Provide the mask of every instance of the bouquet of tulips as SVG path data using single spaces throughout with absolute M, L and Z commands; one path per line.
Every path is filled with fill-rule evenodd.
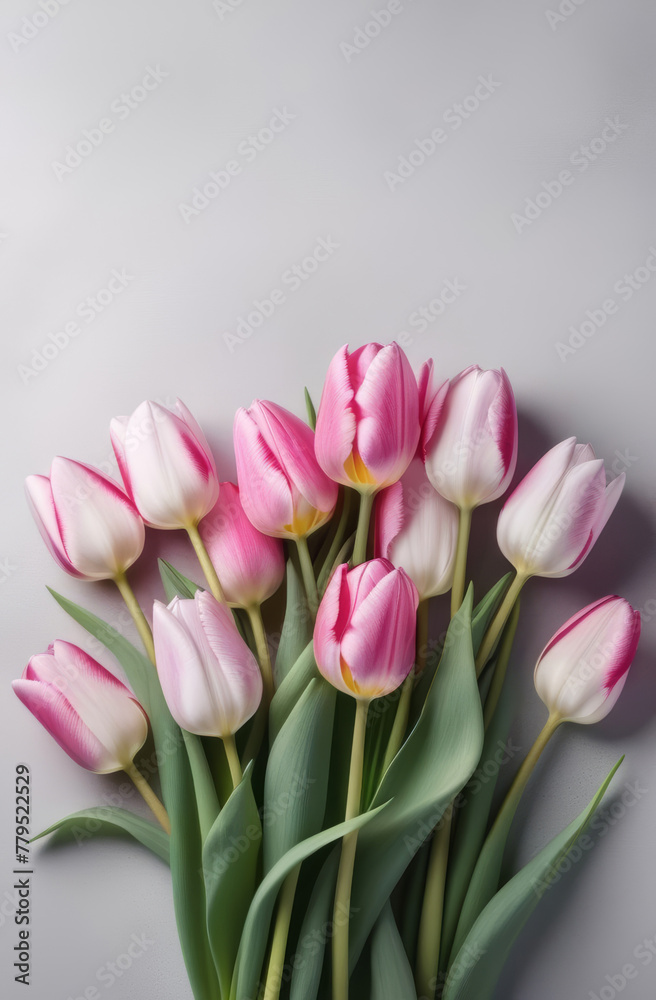
M 605 469 L 590 445 L 566 439 L 544 455 L 507 498 L 498 518 L 497 543 L 513 569 L 486 594 L 479 594 L 466 569 L 473 510 L 503 497 L 514 475 L 518 447 L 516 406 L 507 374 L 474 366 L 439 384 L 429 360 L 416 376 L 400 346 L 370 343 L 356 350 L 341 348 L 330 364 L 317 414 L 306 391 L 308 422 L 272 402 L 258 401 L 235 415 L 234 438 L 238 484 L 219 483 L 214 459 L 199 425 L 179 400 L 174 411 L 149 401 L 112 422 L 111 436 L 123 484 L 80 462 L 55 457 L 49 476 L 29 476 L 26 491 L 42 536 L 61 569 L 82 580 L 114 580 L 138 628 L 142 651 L 93 614 L 55 593 L 58 604 L 114 654 L 130 687 L 81 649 L 61 639 L 33 658 L 13 687 L 18 697 L 76 763 L 99 774 L 127 771 L 156 820 L 121 807 L 95 808 L 67 817 L 40 834 L 72 834 L 92 818 L 95 834 L 112 829 L 134 838 L 169 865 L 180 941 L 194 1000 L 346 1000 L 350 995 L 378 1000 L 484 1000 L 491 997 L 509 948 L 594 813 L 615 768 L 581 814 L 503 885 L 502 857 L 514 813 L 540 754 L 561 723 L 593 723 L 608 714 L 623 687 L 640 636 L 640 616 L 622 597 L 606 596 L 575 613 L 546 644 L 535 668 L 535 686 L 548 717 L 502 802 L 495 792 L 499 758 L 510 724 L 504 680 L 519 616 L 519 593 L 531 577 L 567 577 L 585 560 L 620 497 L 623 475 L 607 485 Z M 126 577 L 144 547 L 145 527 L 187 531 L 205 578 L 199 585 L 161 559 L 162 594 L 146 616 Z M 450 623 L 441 635 L 430 634 L 429 603 L 450 593 Z M 150 730 L 155 754 L 143 758 Z

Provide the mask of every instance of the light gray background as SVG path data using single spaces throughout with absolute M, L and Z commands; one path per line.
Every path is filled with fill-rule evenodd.
M 524 862 L 581 809 L 621 751 L 628 755 L 614 788 L 637 780 L 647 790 L 543 902 L 512 955 L 498 995 L 509 1000 L 590 999 L 629 961 L 640 970 L 621 993 L 629 1000 L 654 996 L 656 968 L 631 957 L 637 945 L 656 934 L 654 652 L 656 618 L 653 321 L 655 292 L 648 281 L 625 302 L 614 286 L 646 261 L 654 242 L 654 7 L 648 0 L 568 2 L 550 25 L 543 0 L 508 3 L 403 1 L 390 23 L 355 55 L 345 47 L 383 4 L 335 2 L 209 2 L 71 0 L 44 23 L 36 0 L 4 0 L 0 14 L 2 57 L 0 254 L 2 269 L 3 516 L 1 526 L 3 651 L 0 990 L 8 999 L 26 995 L 12 980 L 12 772 L 20 760 L 32 766 L 35 830 L 110 793 L 117 783 L 77 769 L 7 691 L 29 657 L 58 636 L 89 644 L 43 588 L 46 581 L 131 633 L 112 588 L 75 583 L 54 567 L 23 503 L 22 480 L 30 472 L 45 472 L 57 452 L 99 465 L 111 461 L 107 422 L 147 398 L 183 398 L 208 432 L 224 479 L 234 476 L 230 427 L 235 408 L 263 395 L 301 412 L 304 382 L 318 400 L 327 363 L 340 344 L 401 338 L 415 367 L 430 354 L 444 377 L 472 363 L 508 369 L 521 413 L 521 470 L 560 439 L 575 433 L 628 477 L 620 507 L 585 567 L 569 580 L 530 584 L 511 677 L 523 706 L 514 741 L 526 750 L 545 717 L 530 680 L 534 659 L 555 627 L 586 602 L 617 591 L 645 611 L 642 646 L 619 706 L 602 725 L 558 734 L 516 822 L 512 862 Z M 107 993 L 114 999 L 188 997 L 163 865 L 129 844 L 104 841 L 34 854 L 32 997 L 48 1000 L 82 997 L 100 968 L 124 952 L 133 932 L 153 942 Z M 483 587 L 503 568 L 494 550 L 495 505 L 478 515 L 472 564 Z M 203 211 L 186 223 L 179 207 L 232 159 L 242 168 Z M 446 137 L 407 180 L 391 189 L 384 175 L 438 126 Z M 107 116 L 115 127 L 78 167 L 58 179 L 53 164 Z M 276 287 L 287 297 L 247 340 L 230 346 L 224 336 Z M 564 169 L 573 181 L 520 233 L 512 218 Z M 127 287 L 91 322 L 76 313 L 80 304 L 106 287 L 113 268 L 128 273 Z M 320 237 L 339 245 L 296 290 L 282 280 L 284 273 L 311 253 Z M 620 306 L 598 331 L 565 355 L 558 347 L 609 297 Z M 410 318 L 456 280 L 465 290 L 422 332 Z M 255 158 L 239 145 L 268 124 L 277 109 L 295 117 Z M 161 70 L 159 85 L 125 118 L 120 95 L 139 84 L 149 67 Z M 147 555 L 163 552 L 191 569 L 183 539 L 151 533 Z M 608 118 L 616 122 L 616 139 L 582 171 L 579 148 L 602 134 Z M 493 92 L 456 130 L 453 108 L 473 93 L 483 76 Z M 35 354 L 75 319 L 80 332 L 40 366 Z M 144 558 L 134 583 L 145 602 L 160 592 Z M 17 35 L 36 14 L 38 29 L 25 45 Z

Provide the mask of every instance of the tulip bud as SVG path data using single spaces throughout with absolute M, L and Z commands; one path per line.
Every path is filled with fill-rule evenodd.
M 33 655 L 21 678 L 12 682 L 13 691 L 61 747 L 76 763 L 96 773 L 109 773 L 128 768 L 147 738 L 148 722 L 144 711 L 128 688 L 83 650 L 68 642 L 56 640 L 45 653 Z
M 451 587 L 453 579 L 458 531 L 458 509 L 438 493 L 428 481 L 422 459 L 414 459 L 400 481 L 380 492 L 376 506 L 376 555 L 387 559 L 396 567 L 404 569 L 417 588 L 420 601 L 447 592 Z
M 314 453 L 314 433 L 308 425 L 284 408 L 270 402 L 255 400 L 249 409 L 240 408 L 235 416 L 234 439 L 240 498 L 247 517 L 258 530 L 274 537 L 300 539 L 312 533 L 329 519 L 336 505 L 338 490 L 336 484 L 321 471 Z
M 205 591 L 198 590 L 193 600 L 181 600 L 177 597 L 167 606 L 155 601 L 153 617 L 153 634 L 160 683 L 171 714 L 181 728 L 200 736 L 230 737 L 256 712 L 262 696 L 262 680 L 257 661 L 238 632 L 231 612 Z
M 363 493 L 373 493 L 397 481 L 406 469 L 415 454 L 419 440 L 419 400 L 417 383 L 406 355 L 396 343 L 384 347 L 376 343 L 369 343 L 350 354 L 347 345 L 340 349 L 329 366 L 317 416 L 315 450 L 320 466 L 334 481 L 353 487 Z
M 141 555 L 145 538 L 143 521 L 133 503 L 116 482 L 90 466 L 57 456 L 52 462 L 50 476 L 32 475 L 25 480 L 28 502 L 42 537 L 59 566 L 72 575 L 85 580 L 113 579 L 122 574 Z
M 495 500 L 505 492 L 515 471 L 517 455 L 517 413 L 511 385 L 504 370 L 482 370 L 475 364 L 451 380 L 444 397 L 438 399 L 439 412 L 432 430 L 432 437 L 426 443 L 426 472 L 435 489 L 461 509 L 471 510 L 481 504 Z
M 539 657 L 534 677 L 537 693 L 553 715 L 563 721 L 590 724 L 601 720 L 608 714 L 618 699 L 627 677 L 627 673 L 635 654 L 640 634 L 640 614 L 625 600 L 616 596 L 610 596 L 586 606 L 565 623 L 552 638 Z
M 566 577 L 579 567 L 592 548 L 619 499 L 625 478 L 623 473 L 607 486 L 603 460 L 597 460 L 591 445 L 576 444 L 576 438 L 572 437 L 558 444 L 543 456 L 513 491 L 500 512 L 497 529 L 498 544 L 503 553 L 522 576 Z
M 282 542 L 278 539 L 259 532 L 248 519 L 241 503 L 238 487 L 231 482 L 221 483 L 219 499 L 210 513 L 200 522 L 199 532 L 222 584 L 226 602 L 246 608 L 261 604 L 277 591 L 283 580 L 285 571 L 285 562 Z
M 339 565 L 328 585 L 318 611 L 314 635 L 314 649 L 317 664 L 322 675 L 336 688 L 359 699 L 368 700 L 390 693 L 402 683 L 411 670 L 415 655 L 416 615 L 419 600 L 416 587 L 403 569 L 395 569 L 387 559 L 376 558 L 349 571 L 346 564 Z
M 193 528 L 213 507 L 218 497 L 219 485 L 214 460 L 201 428 L 181 401 L 177 400 L 175 413 L 154 402 L 145 401 L 128 417 L 113 418 L 110 427 L 111 439 L 126 489 L 147 524 L 160 529 Z

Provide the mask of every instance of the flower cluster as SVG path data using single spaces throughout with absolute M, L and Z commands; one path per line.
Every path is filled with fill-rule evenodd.
M 193 924 L 202 941 L 180 935 L 195 998 L 252 996 L 261 975 L 266 1000 L 275 1000 L 281 988 L 292 906 L 308 905 L 309 892 L 295 893 L 304 858 L 341 837 L 340 866 L 321 873 L 321 899 L 335 908 L 330 983 L 333 1000 L 347 1000 L 350 974 L 367 941 L 398 940 L 399 981 L 413 974 L 418 993 L 432 998 L 439 973 L 453 976 L 460 947 L 468 947 L 499 885 L 500 856 L 514 811 L 542 748 L 561 724 L 599 722 L 618 701 L 640 634 L 640 617 L 622 597 L 606 595 L 574 614 L 547 643 L 535 667 L 535 690 L 548 709 L 547 723 L 469 864 L 468 879 L 462 879 L 462 854 L 458 855 L 460 895 L 443 896 L 450 841 L 473 844 L 464 815 L 444 823 L 435 835 L 417 944 L 405 955 L 387 898 L 406 875 L 404 836 L 417 817 L 451 817 L 450 802 L 479 766 L 483 735 L 508 687 L 504 679 L 519 612 L 518 596 L 530 577 L 562 578 L 576 571 L 596 543 L 622 492 L 624 475 L 607 484 L 605 468 L 590 446 L 570 437 L 547 452 L 506 498 L 498 516 L 497 543 L 513 570 L 479 603 L 472 618 L 470 527 L 476 508 L 504 497 L 515 477 L 519 422 L 508 374 L 472 366 L 452 378 L 437 379 L 431 360 L 416 375 L 400 346 L 369 343 L 353 351 L 344 345 L 329 365 L 317 414 L 309 401 L 308 422 L 271 401 L 257 400 L 236 414 L 233 428 L 237 483 L 221 482 L 204 432 L 181 400 L 172 411 L 149 400 L 110 424 L 122 484 L 81 462 L 57 456 L 48 474 L 27 477 L 27 496 L 38 527 L 58 566 L 79 580 L 113 580 L 133 617 L 148 658 L 124 644 L 109 642 L 135 691 L 72 643 L 59 640 L 31 659 L 13 690 L 75 762 L 99 774 L 125 769 L 164 828 L 147 841 L 167 855 L 161 836 L 192 837 L 185 847 L 191 858 L 215 859 L 214 879 L 229 869 L 223 858 L 243 823 L 249 827 L 238 875 L 221 890 L 244 898 L 223 898 L 213 883 L 199 894 L 176 885 L 178 923 L 190 922 L 190 905 L 207 906 L 206 918 Z M 128 583 L 128 572 L 144 549 L 145 529 L 186 530 L 206 580 L 201 587 L 164 562 L 167 602 L 154 600 L 151 625 Z M 164 733 L 178 732 L 175 779 L 162 774 L 162 802 L 135 764 L 151 722 L 156 746 Z M 266 882 L 260 882 L 258 809 L 278 814 L 276 795 L 291 804 L 273 831 L 265 831 L 264 862 L 293 856 L 265 906 Z M 443 643 L 440 663 L 429 663 L 429 601 L 449 593 L 454 640 Z M 356 928 L 349 932 L 350 901 L 359 874 L 379 881 Z M 287 600 L 275 664 L 265 622 L 280 613 L 281 600 L 261 609 L 287 582 Z M 331 742 L 352 735 L 350 770 Z M 450 676 L 460 677 L 457 725 L 448 687 Z M 367 713 L 375 698 L 392 709 Z M 383 807 L 389 819 L 368 825 Z M 196 810 L 198 827 L 181 822 Z M 360 827 L 368 849 L 358 849 Z

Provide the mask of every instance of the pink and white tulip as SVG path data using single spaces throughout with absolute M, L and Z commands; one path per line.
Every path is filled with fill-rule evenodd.
M 538 694 L 553 716 L 562 721 L 590 724 L 601 720 L 609 713 L 617 701 L 627 678 L 627 673 L 635 655 L 640 635 L 640 614 L 625 600 L 616 596 L 609 596 L 585 607 L 565 623 L 552 638 L 539 657 L 535 670 L 535 685 Z
M 115 481 L 92 467 L 63 457 L 56 457 L 52 462 L 50 476 L 29 475 L 25 483 L 29 505 L 40 532 L 50 552 L 60 567 L 73 576 L 86 580 L 116 579 L 142 554 L 145 538 L 144 524 L 134 504 Z
M 574 436 L 558 444 L 543 456 L 513 491 L 500 512 L 497 529 L 498 544 L 502 552 L 520 574 L 525 576 L 564 577 L 574 572 L 582 563 L 592 548 L 618 501 L 626 478 L 623 473 L 607 486 L 603 460 L 596 459 L 591 445 L 577 444 Z
M 220 483 L 219 498 L 213 509 L 199 524 L 199 532 L 222 584 L 225 598 L 228 603 L 247 608 L 259 605 L 275 593 L 281 585 L 285 571 L 285 562 L 282 541 L 258 531 L 247 517 L 242 505 L 238 487 L 230 482 Z
M 338 487 L 320 468 L 314 453 L 314 433 L 306 423 L 284 408 L 272 402 L 255 400 L 249 409 L 240 408 L 235 415 L 234 440 L 240 499 L 249 521 L 262 533 L 276 537 L 297 539 L 305 537 L 323 525 L 331 516 L 337 501 Z
M 346 345 L 340 349 L 329 366 L 317 416 L 315 450 L 320 466 L 331 479 L 365 493 L 373 493 L 397 481 L 405 471 L 416 451 L 420 433 L 419 400 L 417 382 L 406 355 L 396 343 L 386 346 L 371 342 L 351 353 Z
M 130 690 L 99 663 L 77 646 L 58 639 L 43 653 L 32 656 L 21 678 L 12 682 L 13 691 L 61 747 L 76 763 L 96 773 L 110 773 L 127 768 L 147 738 L 148 722 L 145 712 Z
M 219 483 L 212 454 L 201 428 L 181 401 L 176 400 L 175 413 L 155 402 L 145 401 L 131 415 L 114 418 L 110 426 L 111 440 L 126 489 L 146 523 L 160 529 L 193 528 L 214 506 L 219 494 Z
M 171 714 L 181 728 L 198 735 L 226 738 L 231 736 L 257 711 L 262 695 L 263 685 L 259 667 L 255 658 L 239 633 L 230 610 L 215 600 L 209 592 L 198 590 L 193 600 L 182 600 L 176 597 L 168 606 L 155 601 L 153 617 L 153 635 L 160 683 Z
M 416 587 L 403 569 L 395 569 L 387 559 L 377 558 L 349 570 L 346 564 L 339 565 L 330 581 L 319 607 L 314 634 L 314 648 L 317 665 L 323 676 L 336 688 L 358 699 L 367 700 L 387 694 L 399 687 L 411 670 L 415 658 L 416 614 L 419 599 Z
M 438 397 L 428 425 L 432 436 L 425 442 L 427 475 L 436 490 L 464 511 L 499 498 L 508 488 L 516 467 L 518 440 L 516 407 L 512 388 L 504 370 L 482 370 L 475 364 L 452 379 L 445 394 Z
M 375 518 L 376 532 L 376 555 L 388 559 L 395 567 L 404 569 L 417 588 L 420 601 L 445 593 L 451 588 L 454 572 L 458 530 L 458 509 L 438 493 L 427 479 L 423 462 L 418 457 L 411 464 L 400 481 L 382 491 L 377 498 Z

